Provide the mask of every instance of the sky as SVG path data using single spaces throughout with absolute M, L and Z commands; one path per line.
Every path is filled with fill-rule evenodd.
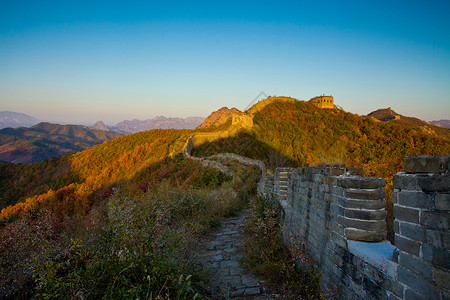
M 401 114 L 427 120 L 450 119 L 450 1 L 402 1 L 398 0 L 383 1 L 300 1 L 114 1 L 41 1 L 1 0 L 0 5 L 0 109 L 25 113 L 43 120 L 65 123 L 94 123 L 99 119 L 111 125 L 125 119 L 148 119 L 160 115 L 171 117 L 206 116 L 224 106 L 245 109 L 262 90 L 268 95 L 288 96 L 303 100 L 324 94 L 334 96 L 335 103 L 350 112 L 365 115 L 376 109 L 389 107 Z

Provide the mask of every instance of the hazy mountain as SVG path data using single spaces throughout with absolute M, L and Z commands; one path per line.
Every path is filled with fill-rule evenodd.
M 201 125 L 198 126 L 198 128 L 206 128 L 214 126 L 218 126 L 223 124 L 227 122 L 232 116 L 232 115 L 240 112 L 238 109 L 234 108 L 229 109 L 228 107 L 223 107 L 216 111 L 215 111 L 208 116 Z
M 124 134 L 135 133 L 153 129 L 193 129 L 200 125 L 204 120 L 204 118 L 200 117 L 174 118 L 161 116 L 154 117 L 156 118 L 145 120 L 140 120 L 136 119 L 132 120 L 125 120 L 111 127 L 109 130 Z
M 0 114 L 0 129 L 5 128 L 11 127 L 12 128 L 25 127 L 29 127 L 35 125 L 40 122 L 40 120 L 31 116 L 22 113 L 7 111 L 1 111 Z
M 368 116 L 373 118 L 376 120 L 383 122 L 392 122 L 392 123 L 408 125 L 415 127 L 426 133 L 429 133 L 438 136 L 446 138 L 450 140 L 450 130 L 445 128 L 433 125 L 430 123 L 426 122 L 414 117 L 410 117 L 404 116 L 395 112 L 390 107 L 385 109 L 379 109 L 368 114 Z
M 441 120 L 435 121 L 428 122 L 430 123 L 430 124 L 441 127 L 450 129 L 450 120 L 442 119 Z
M 18 128 L 7 128 L 0 130 L 0 161 L 4 161 L 18 163 L 28 163 L 41 161 L 56 156 L 84 150 L 101 143 L 109 139 L 121 136 L 117 133 L 90 129 L 84 126 L 74 125 L 62 125 L 46 123 L 41 123 L 29 128 L 22 127 Z
M 100 121 L 97 121 L 94 125 L 90 127 L 91 129 L 107 131 L 110 131 L 108 127 L 106 126 L 104 122 L 99 120 Z

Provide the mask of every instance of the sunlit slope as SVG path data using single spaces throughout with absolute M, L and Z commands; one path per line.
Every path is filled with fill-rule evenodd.
M 145 174 L 148 169 L 156 171 L 160 168 L 165 169 L 170 168 L 164 164 L 168 158 L 180 153 L 192 130 L 152 130 L 110 140 L 85 151 L 38 163 L 20 166 L 9 164 L 1 164 L 0 173 L 1 187 L 0 194 L 2 207 L 18 203 L 3 210 L 0 216 L 1 219 L 8 219 L 25 211 L 33 211 L 44 205 L 51 203 L 64 213 L 73 211 L 84 212 L 88 210 L 102 194 L 102 190 L 112 185 L 125 184 L 137 184 L 139 180 L 148 179 L 152 176 Z M 170 162 L 172 169 L 166 170 L 162 173 L 176 172 L 190 163 L 179 159 L 176 163 Z M 191 166 L 193 172 L 197 166 Z M 189 175 L 185 172 L 184 177 Z
M 272 168 L 279 166 L 303 166 L 323 164 L 345 164 L 349 166 L 362 166 L 368 176 L 381 176 L 387 179 L 397 172 L 402 170 L 402 160 L 404 156 L 413 155 L 438 155 L 450 153 L 450 141 L 432 134 L 428 134 L 413 125 L 377 122 L 368 117 L 360 116 L 336 109 L 320 109 L 313 105 L 302 101 L 274 101 L 255 112 L 253 120 L 253 128 L 236 136 L 203 145 L 194 150 L 194 154 L 202 156 L 222 152 L 233 152 L 246 156 L 263 160 Z

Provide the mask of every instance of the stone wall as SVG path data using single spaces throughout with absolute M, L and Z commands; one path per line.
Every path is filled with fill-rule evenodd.
M 362 170 L 357 168 L 314 167 L 299 169 L 278 168 L 274 174 L 272 190 L 282 203 L 282 239 L 284 244 L 298 254 L 304 248 L 322 273 L 323 290 L 339 299 L 449 299 L 450 268 L 449 243 L 449 195 L 450 191 L 449 166 L 450 156 L 443 157 L 406 157 L 404 161 L 406 173 L 399 173 L 394 178 L 394 186 L 395 246 L 385 240 L 386 235 L 384 179 L 362 177 Z M 298 255 L 298 263 L 303 265 L 307 262 L 306 255 Z M 266 190 L 272 182 L 266 180 Z

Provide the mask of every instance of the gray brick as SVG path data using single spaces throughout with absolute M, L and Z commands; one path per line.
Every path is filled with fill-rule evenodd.
M 386 230 L 378 231 L 370 231 L 353 228 L 345 228 L 345 235 L 348 239 L 353 240 L 359 241 L 374 242 L 379 242 L 385 240 L 386 240 L 387 232 Z
M 446 269 L 450 269 L 450 252 L 424 244 L 422 246 L 422 255 L 424 260 L 432 263 L 433 266 L 440 267 Z
M 385 182 L 383 178 L 377 177 L 369 178 L 371 177 L 347 177 L 345 178 L 341 178 L 337 180 L 337 185 L 342 187 L 344 188 L 365 189 L 373 189 L 384 188 L 385 184 Z
M 427 229 L 426 230 L 426 243 L 434 247 L 443 249 L 444 248 L 443 233 L 443 232 L 439 230 Z
M 421 226 L 417 224 L 405 222 L 400 222 L 400 234 L 403 236 L 417 241 L 426 242 L 426 229 Z
M 344 211 L 344 216 L 349 218 L 353 218 L 367 220 L 384 220 L 386 219 L 386 215 L 387 213 L 385 209 L 377 210 L 357 209 L 350 209 L 346 208 Z
M 399 266 L 397 270 L 398 274 L 398 281 L 410 288 L 405 291 L 406 299 L 411 299 L 407 296 L 409 289 L 412 289 L 417 293 L 429 299 L 439 299 L 439 289 L 432 285 L 427 281 L 420 276 L 411 272 L 405 268 Z M 415 295 L 411 295 L 411 297 L 413 296 Z
M 418 257 L 420 252 L 420 248 L 421 244 L 419 242 L 402 237 L 401 235 L 395 234 L 395 246 L 401 250 L 408 253 L 412 254 Z
M 443 241 L 443 245 L 444 249 L 449 250 L 450 248 L 450 232 L 447 231 L 442 233 Z
M 432 268 L 431 264 L 415 258 L 413 257 L 408 253 L 406 253 L 402 251 L 400 251 L 399 256 L 399 261 L 400 265 L 406 268 L 415 273 L 419 274 L 423 277 L 428 279 L 430 282 L 432 279 Z
M 399 228 L 400 224 L 398 223 L 401 223 L 397 220 L 394 220 L 393 224 L 393 228 L 394 232 L 395 233 L 399 234 L 400 232 L 400 228 L 399 230 L 400 226 Z
M 407 207 L 403 207 L 398 205 L 394 205 L 394 215 L 395 219 L 397 219 L 401 221 L 413 222 L 414 223 L 419 223 L 419 210 Z
M 428 298 L 418 293 L 413 290 L 408 288 L 405 292 L 405 299 L 412 300 L 428 300 L 430 299 L 426 299 Z
M 422 190 L 418 183 L 418 179 L 417 178 L 421 175 L 416 175 L 408 174 L 401 172 L 393 176 L 393 186 L 395 189 L 406 190 L 411 190 L 420 191 Z
M 363 177 L 364 176 L 364 172 L 363 168 L 359 167 L 346 167 L 346 172 L 350 174 L 351 175 L 355 176 L 359 176 Z
M 386 230 L 386 221 L 384 220 L 376 220 L 378 221 L 370 220 L 365 220 L 346 218 L 338 215 L 337 218 L 338 222 L 342 225 L 347 228 L 349 227 L 354 228 L 371 231 L 382 231 Z
M 398 202 L 398 192 L 399 192 L 398 190 L 394 190 L 391 196 L 391 201 L 393 204 L 397 204 Z
M 442 175 L 437 175 L 433 174 L 426 176 L 421 176 L 417 178 L 418 182 L 418 184 L 424 192 L 436 192 L 449 193 L 450 191 L 450 173 L 447 173 Z
M 338 197 L 336 198 L 337 204 L 338 204 L 346 208 L 355 208 L 376 209 L 380 209 L 385 207 L 386 203 L 385 199 L 376 200 L 370 201 L 364 200 L 360 200 L 348 199 L 344 197 Z
M 443 173 L 448 170 L 450 155 L 443 156 L 407 156 L 403 158 L 404 169 L 406 173 Z
M 383 188 L 373 189 L 356 189 L 348 188 L 344 190 L 344 196 L 351 199 L 364 200 L 373 200 L 384 199 L 385 197 L 385 191 Z
M 450 290 L 450 273 L 448 269 L 446 270 L 439 268 L 434 268 L 433 272 L 434 276 L 434 280 L 437 286 L 442 289 Z
M 450 194 L 444 194 L 440 193 L 435 195 L 435 203 L 436 209 L 441 210 L 446 210 L 446 211 L 450 210 Z
M 422 211 L 420 217 L 420 224 L 421 224 L 430 228 L 450 229 L 449 228 L 449 222 L 450 212 L 446 211 Z
M 428 209 L 433 209 L 434 207 L 434 203 L 432 195 L 428 194 L 418 191 L 400 191 L 397 195 L 398 199 L 397 200 L 399 205 L 406 206 L 421 208 Z

